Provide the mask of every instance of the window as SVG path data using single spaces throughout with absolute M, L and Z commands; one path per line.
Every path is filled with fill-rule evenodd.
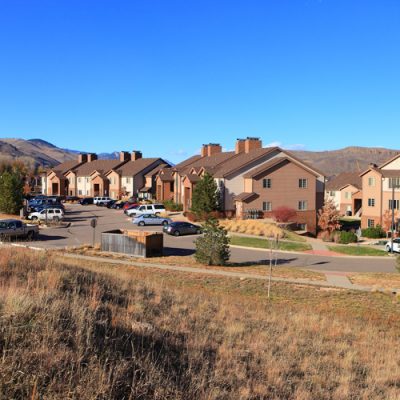
M 86 181 L 86 183 L 89 183 L 89 178 L 87 176 Z
M 368 180 L 368 186 L 375 186 L 376 179 L 374 178 L 376 177 L 369 177 Z
M 300 179 L 299 180 L 299 188 L 307 188 L 308 186 L 308 179 L 302 178 Z
M 400 202 L 399 200 L 394 200 L 394 209 L 399 210 Z M 392 200 L 389 200 L 389 210 L 392 210 Z
M 298 202 L 298 210 L 307 210 L 307 201 L 303 200 L 302 200 Z
M 389 181 L 389 188 L 400 188 L 400 178 L 390 178 Z
M 350 199 L 351 197 L 351 192 L 346 191 L 345 194 L 345 199 Z
M 264 201 L 263 204 L 263 211 L 272 211 L 272 203 L 269 201 Z
M 375 221 L 372 219 L 368 219 L 367 224 L 368 222 L 368 227 L 371 228 L 373 228 L 375 225 Z
M 330 191 L 329 194 L 331 196 L 335 196 L 336 191 L 335 193 L 335 191 Z
M 299 223 L 301 224 L 298 224 L 298 229 L 302 231 L 306 231 L 307 229 L 307 224 L 303 223 Z
M 369 198 L 368 201 L 368 206 L 370 207 L 374 207 L 375 205 L 375 199 L 373 198 Z
M 126 177 L 126 183 L 129 184 L 130 182 L 130 177 Z
M 81 177 L 78 177 L 78 183 L 81 183 Z
M 82 194 L 82 190 L 78 190 L 78 195 L 81 196 Z
M 267 178 L 263 179 L 263 188 L 271 188 L 271 180 L 270 178 Z

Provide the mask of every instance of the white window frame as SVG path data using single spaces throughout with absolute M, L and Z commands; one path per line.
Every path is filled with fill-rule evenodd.
M 272 202 L 270 201 L 263 201 L 262 206 L 263 211 L 269 212 L 272 211 Z
M 268 189 L 272 187 L 272 182 L 271 178 L 264 178 L 263 181 L 263 188 L 267 188 Z
M 375 198 L 368 198 L 368 207 L 375 207 Z
M 374 219 L 368 219 L 367 222 L 368 228 L 373 228 L 375 227 L 375 223 Z
M 370 187 L 374 187 L 376 184 L 376 178 L 374 177 L 369 177 L 368 180 L 368 186 Z
M 308 208 L 308 202 L 305 200 L 299 200 L 298 203 L 298 210 L 301 211 L 306 211 Z
M 299 188 L 303 189 L 307 189 L 308 187 L 308 179 L 306 178 L 299 178 L 299 181 L 298 182 Z

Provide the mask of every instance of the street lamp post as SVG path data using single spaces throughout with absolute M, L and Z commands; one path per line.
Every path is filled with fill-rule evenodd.
M 395 179 L 397 178 L 393 178 L 391 179 L 392 183 L 392 205 L 391 209 L 392 213 L 391 224 L 391 252 L 393 255 L 393 242 L 394 232 L 395 218 L 394 213 L 395 215 L 395 187 L 398 188 L 397 181 L 396 179 L 396 185 L 395 183 Z

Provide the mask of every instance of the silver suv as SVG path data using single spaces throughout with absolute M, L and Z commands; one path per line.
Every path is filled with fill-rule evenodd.
M 145 214 L 154 214 L 158 216 L 159 215 L 166 212 L 166 210 L 163 204 L 144 204 L 146 205 L 141 205 L 136 208 L 130 209 L 127 211 L 127 215 L 132 216 L 137 216 Z

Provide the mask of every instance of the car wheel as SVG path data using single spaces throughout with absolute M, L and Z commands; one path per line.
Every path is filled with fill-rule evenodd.
M 60 221 L 59 217 L 53 217 L 53 221 L 57 223 L 58 222 Z
M 29 231 L 26 236 L 28 240 L 33 240 L 35 235 L 33 231 Z
M 168 225 L 168 221 L 163 221 L 162 224 L 163 226 L 167 226 Z
M 173 236 L 180 236 L 180 232 L 177 230 L 176 231 L 175 230 L 173 234 L 175 235 Z
M 145 223 L 142 221 L 137 224 L 140 226 L 145 226 Z
M 38 220 L 38 217 L 37 216 L 33 216 L 31 217 L 32 221 L 34 221 Z
M 156 216 L 160 216 L 160 213 L 158 212 L 155 213 Z
M 202 233 L 201 229 L 197 229 L 196 232 L 196 234 L 201 234 Z

